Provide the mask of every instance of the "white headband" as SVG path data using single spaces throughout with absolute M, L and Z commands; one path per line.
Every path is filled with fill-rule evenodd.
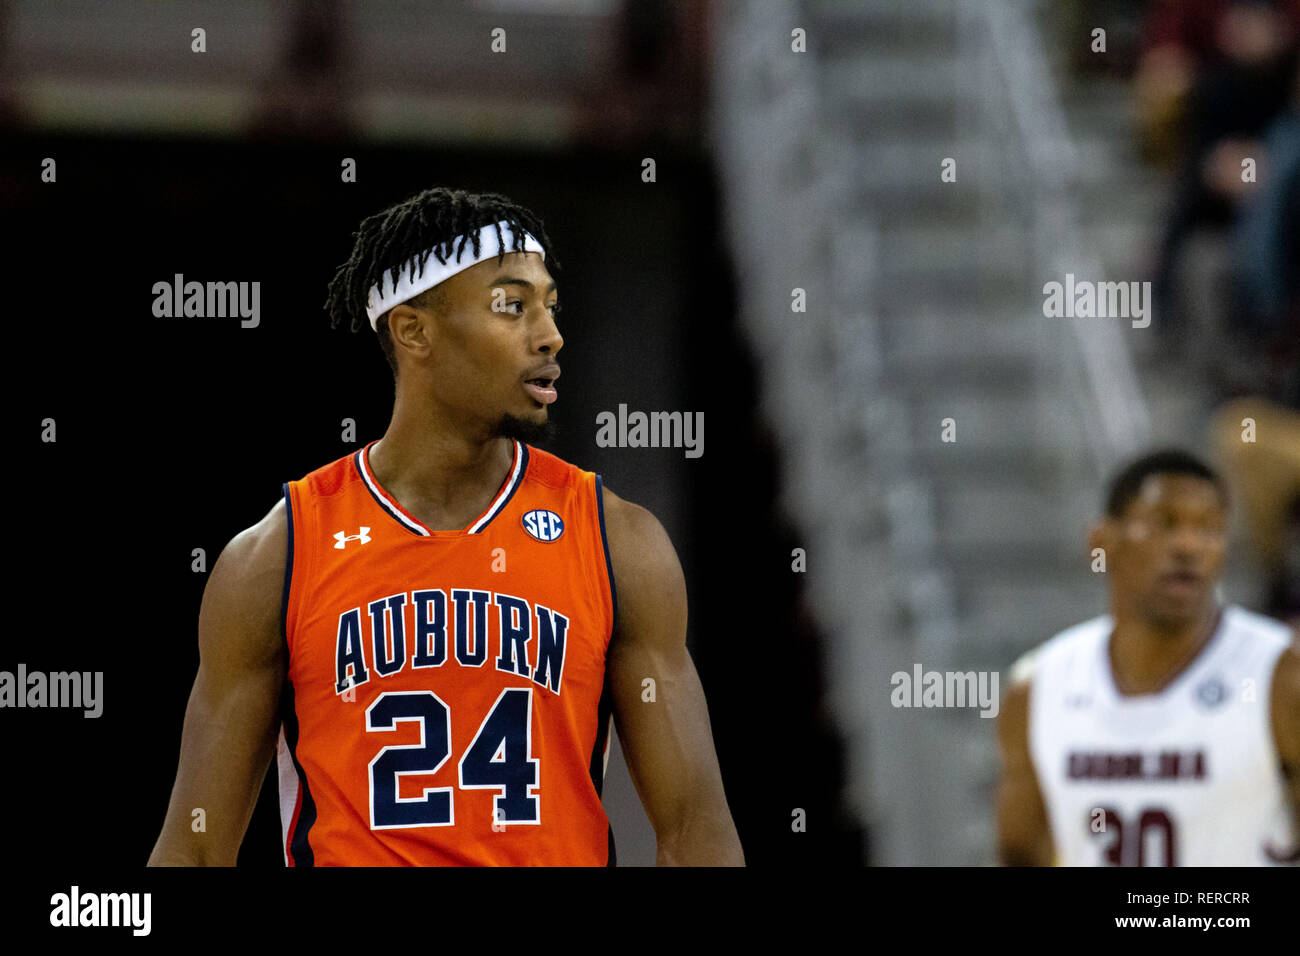
M 470 235 L 463 235 L 433 248 L 442 248 L 445 262 L 439 262 L 431 250 L 402 264 L 398 274 L 396 288 L 381 296 L 379 284 L 373 285 L 368 292 L 367 312 L 372 328 L 376 328 L 378 317 L 396 305 L 402 303 L 442 282 L 451 276 L 478 263 L 497 256 L 503 249 L 505 253 L 516 252 L 514 234 L 505 220 L 482 227 L 478 232 L 480 253 L 475 257 Z M 522 252 L 538 252 L 545 258 L 545 252 L 541 244 L 530 234 L 524 231 Z M 505 246 L 489 251 L 488 239 L 495 236 L 499 226 Z M 420 258 L 425 258 L 422 274 L 418 268 Z M 449 248 L 455 248 L 460 243 L 455 256 L 449 255 Z M 416 269 L 410 269 L 407 263 L 415 263 Z M 467 250 L 469 255 L 462 259 L 461 255 Z M 380 281 L 389 273 L 386 269 Z

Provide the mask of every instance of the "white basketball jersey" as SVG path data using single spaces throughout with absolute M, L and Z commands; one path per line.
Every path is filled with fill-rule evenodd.
M 1214 635 L 1188 666 L 1158 693 L 1124 697 L 1114 685 L 1108 650 L 1113 621 L 1109 614 L 1068 628 L 1032 652 L 1029 728 L 1030 752 L 1050 822 L 1057 865 L 1190 866 L 1270 865 L 1297 845 L 1270 720 L 1271 685 L 1276 662 L 1290 641 L 1290 631 L 1279 623 L 1237 607 L 1227 607 Z

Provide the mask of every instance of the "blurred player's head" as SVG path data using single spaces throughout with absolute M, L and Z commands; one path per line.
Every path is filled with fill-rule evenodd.
M 1113 607 L 1117 615 L 1134 615 L 1161 630 L 1174 630 L 1193 623 L 1211 611 L 1215 602 L 1214 590 L 1222 568 L 1227 542 L 1227 503 L 1225 486 L 1217 474 L 1201 460 L 1183 450 L 1171 449 L 1151 453 L 1127 465 L 1114 477 L 1108 490 L 1105 516 L 1092 530 L 1089 547 L 1104 549 Z
M 550 269 L 559 266 L 541 220 L 531 211 L 496 193 L 475 193 L 438 187 L 422 192 L 360 222 L 351 255 L 331 279 L 325 306 L 335 327 L 346 321 L 353 332 L 372 324 L 398 386 L 471 430 L 536 442 L 549 436 L 552 429 L 546 409 L 550 383 L 529 380 L 555 378 L 555 356 L 564 344 L 553 319 L 558 306 Z M 455 265 L 487 255 L 483 258 L 371 319 L 372 286 L 390 293 L 404 274 L 410 281 L 438 263 Z M 524 249 L 525 239 L 544 250 L 544 255 Z

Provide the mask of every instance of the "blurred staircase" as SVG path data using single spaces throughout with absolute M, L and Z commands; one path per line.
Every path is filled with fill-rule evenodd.
M 1105 610 L 1104 578 L 1090 571 L 1086 529 L 1100 511 L 1104 479 L 1121 458 L 1148 446 L 1152 429 L 1133 369 L 1129 320 L 1091 318 L 1089 327 L 1043 316 L 1043 284 L 1074 270 L 1078 278 L 1128 280 L 1158 212 L 1161 184 L 1133 158 L 1124 90 L 1112 84 L 1070 84 L 1059 107 L 1052 101 L 1049 65 L 1021 55 L 1045 46 L 1030 3 L 1002 0 L 980 9 L 952 0 L 816 0 L 778 5 L 755 0 L 741 5 L 719 57 L 718 144 L 745 236 L 778 231 L 770 249 L 756 248 L 747 317 L 770 380 L 801 382 L 799 399 L 769 404 L 787 450 L 787 504 L 825 557 L 809 581 L 836 645 L 831 651 L 831 700 L 848 744 L 849 799 L 872 829 L 873 863 L 970 865 L 994 862 L 992 799 L 998 765 L 994 722 L 971 709 L 909 710 L 890 704 L 891 674 L 912 669 L 998 672 L 1003 693 L 1012 660 L 1056 632 Z M 1156 433 L 1182 434 L 1185 397 L 1157 382 Z M 809 287 L 810 311 L 791 327 L 789 289 Z M 807 30 L 808 54 L 785 55 L 795 28 Z M 941 182 L 941 163 L 956 160 L 956 182 Z M 955 423 L 955 442 L 940 440 L 946 418 Z

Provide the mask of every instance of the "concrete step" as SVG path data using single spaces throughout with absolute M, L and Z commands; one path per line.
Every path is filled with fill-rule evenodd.
M 949 539 L 944 542 L 941 554 L 946 568 L 965 568 L 967 573 L 1029 577 L 1042 572 L 1042 568 L 1050 568 L 1055 574 L 1070 566 L 1078 549 L 1084 547 L 1089 520 L 1100 513 L 1101 489 L 1088 487 L 1071 493 L 1073 503 L 1066 509 L 1088 514 L 1087 518 L 1067 518 L 1061 520 L 1062 529 L 1054 535 L 1025 536 L 1022 540 L 984 539 Z
M 913 445 L 934 458 L 946 457 L 959 460 L 966 454 L 1001 454 L 1011 463 L 1028 462 L 1042 458 L 1052 460 L 1074 452 L 1080 438 L 1073 423 L 1074 411 L 1062 395 L 1046 395 L 1038 401 L 1027 401 L 1031 389 L 1021 387 L 995 394 L 986 392 L 951 393 L 947 395 L 919 394 L 911 409 L 911 434 L 917 436 Z M 956 441 L 943 442 L 943 422 L 953 418 Z M 1044 420 L 1061 424 L 1054 428 L 1045 427 Z
M 882 283 L 914 282 L 919 285 L 937 283 L 947 288 L 976 280 L 1020 286 L 1029 279 L 1028 267 L 1032 260 L 1031 239 L 1019 225 L 998 222 L 986 224 L 976 223 L 930 221 L 882 231 L 878 248 L 880 257 L 879 268 Z
M 884 142 L 900 131 L 910 129 L 915 132 L 953 131 L 955 120 L 969 96 L 961 82 L 962 66 L 951 55 L 935 54 L 920 57 L 896 51 L 868 58 L 853 58 L 827 62 L 819 73 L 822 98 L 832 122 L 845 122 L 865 140 L 876 138 Z
M 1166 177 L 1133 171 L 1130 177 L 1127 166 L 1104 173 L 1090 174 L 1081 178 L 1075 193 L 1079 208 L 1079 219 L 1085 222 L 1111 222 L 1118 221 L 1159 222 L 1166 216 L 1172 196 L 1173 184 Z
M 978 648 L 1005 648 L 1011 655 L 1021 646 L 1033 646 L 1065 628 L 1103 612 L 1105 608 L 1105 581 L 1099 574 L 1099 580 L 1077 580 L 1044 574 L 1040 574 L 973 586 L 958 586 L 958 605 L 965 637 Z M 990 657 L 1005 656 L 992 653 Z
M 871 305 L 882 327 L 893 321 L 903 321 L 915 315 L 928 313 L 945 314 L 964 313 L 1009 316 L 1022 314 L 1026 308 L 1025 287 L 1022 283 L 1004 283 L 976 276 L 968 283 L 943 285 L 920 282 L 887 284 L 877 281 L 871 293 Z
M 866 138 L 839 152 L 850 165 L 843 178 L 852 196 L 852 201 L 865 214 L 876 218 L 891 217 L 899 225 L 931 218 L 972 218 L 979 210 L 981 177 L 997 162 L 997 151 L 987 142 L 959 142 L 951 136 L 919 137 L 906 138 Z M 944 159 L 956 160 L 957 181 L 948 183 L 941 181 Z
M 951 54 L 960 42 L 954 0 L 913 0 L 905 4 L 864 0 L 837 0 L 826 2 L 805 3 L 809 26 L 810 47 L 824 60 L 863 58 L 885 52 L 905 51 L 915 55 Z
M 802 5 L 813 22 L 840 32 L 866 31 L 901 36 L 927 30 L 938 32 L 951 31 L 956 21 L 956 0 L 912 0 L 902 5 L 893 0 L 806 0 Z
M 958 403 L 963 411 L 971 404 L 984 401 L 986 396 L 1002 396 L 1010 394 L 1026 402 L 1026 393 L 1034 387 L 1036 368 L 1035 362 L 1014 356 L 966 355 L 954 353 L 940 359 L 887 362 L 879 379 L 883 385 L 904 394 L 930 399 L 935 398 L 951 403 Z M 958 399 L 944 396 L 962 396 Z
M 1044 541 L 1059 542 L 1067 532 L 1060 502 L 1053 497 L 1034 493 L 1031 489 L 1015 484 L 1002 486 L 988 485 L 950 486 L 939 490 L 935 496 L 936 526 L 943 548 L 950 544 L 974 545 L 997 542 L 1004 545 L 1022 545 Z
M 929 476 L 940 488 L 961 482 L 988 484 L 999 483 L 1025 483 L 1031 487 L 1050 487 L 1057 483 L 1079 479 L 1087 474 L 1071 448 L 1050 449 L 1040 446 L 1008 448 L 991 442 L 976 445 L 970 442 L 950 444 L 933 441 L 905 449 L 918 469 Z M 892 449 L 877 449 L 878 454 L 892 454 Z
M 891 315 L 881 326 L 881 337 L 887 363 L 910 365 L 929 362 L 940 363 L 953 359 L 985 359 L 995 362 L 1009 358 L 1019 361 L 1031 359 L 1036 353 L 1037 342 L 1033 324 L 1034 316 L 1009 315 L 975 307 L 950 310 L 919 309 L 908 314 Z

